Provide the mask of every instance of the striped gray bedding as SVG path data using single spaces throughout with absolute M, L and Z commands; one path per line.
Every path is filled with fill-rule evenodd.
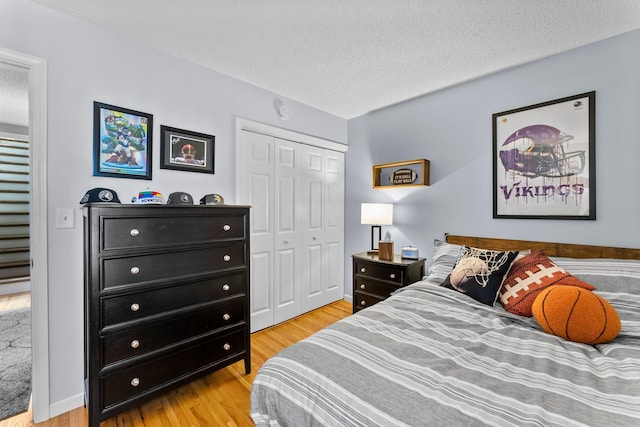
M 498 306 L 493 308 L 430 281 L 425 280 L 403 288 L 386 300 L 330 326 L 281 352 L 266 362 L 257 373 L 251 392 L 251 415 L 257 426 L 560 426 L 640 426 L 640 294 L 613 292 L 607 287 L 602 293 L 616 308 L 622 320 L 622 332 L 613 342 L 596 346 L 575 343 L 544 333 L 533 319 L 510 314 Z

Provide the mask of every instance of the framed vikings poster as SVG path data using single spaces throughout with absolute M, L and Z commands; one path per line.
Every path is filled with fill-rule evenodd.
M 122 178 L 152 179 L 152 168 L 151 170 L 153 115 L 97 102 L 94 102 L 94 176 L 104 176 Z
M 493 218 L 570 219 L 596 220 L 595 161 L 595 91 L 494 114 L 493 115 Z
M 161 125 L 161 143 L 160 147 L 161 153 L 160 169 L 170 169 L 214 174 L 214 162 L 215 136 L 207 134 L 184 130 Z

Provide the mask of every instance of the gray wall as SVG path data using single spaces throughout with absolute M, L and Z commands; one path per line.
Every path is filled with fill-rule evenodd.
M 174 191 L 187 191 L 197 200 L 204 194 L 214 192 L 222 194 L 228 204 L 235 200 L 235 118 L 240 117 L 343 143 L 347 142 L 347 121 L 284 98 L 292 117 L 285 123 L 277 117 L 273 105 L 275 94 L 161 53 L 88 24 L 30 2 L 18 0 L 0 0 L 0 47 L 45 59 L 48 67 L 48 207 L 50 386 L 51 416 L 82 404 L 83 380 L 82 299 L 83 295 L 82 234 L 80 210 L 76 209 L 76 226 L 72 229 L 55 229 L 56 208 L 76 208 L 85 191 L 94 187 L 114 188 L 122 201 L 127 201 L 140 190 L 149 187 L 167 196 Z M 93 100 L 154 114 L 153 181 L 93 177 L 92 154 Z M 159 128 L 161 124 L 216 135 L 215 175 L 159 169 Z
M 640 247 L 640 195 L 638 174 L 640 153 L 640 31 L 636 31 L 456 86 L 354 119 L 349 121 L 349 150 L 346 155 L 346 245 L 347 263 L 351 254 L 366 250 L 370 244 L 370 227 L 359 224 L 360 202 L 395 202 L 394 226 L 382 228 L 392 233 L 396 248 L 411 243 L 420 248 L 420 254 L 430 259 L 434 238 L 442 238 L 444 233 L 619 246 Z M 563 220 L 492 219 L 492 114 L 512 109 L 586 92 L 596 90 L 596 159 L 597 221 Z M 423 188 L 400 188 L 377 190 L 371 189 L 371 165 L 416 159 L 425 157 L 431 161 L 431 186 Z M 345 291 L 350 296 L 351 268 L 345 268 Z

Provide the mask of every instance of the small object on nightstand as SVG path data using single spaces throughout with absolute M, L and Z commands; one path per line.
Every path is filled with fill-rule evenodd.
M 410 246 L 404 246 L 406 247 L 402 247 L 401 257 L 407 259 L 418 259 L 419 257 L 418 252 L 418 248 L 417 248 Z
M 379 244 L 379 259 L 382 260 L 393 260 L 394 256 L 393 242 L 391 241 L 380 241 Z

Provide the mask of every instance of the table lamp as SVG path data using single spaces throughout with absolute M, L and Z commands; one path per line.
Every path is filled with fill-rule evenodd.
M 378 231 L 378 243 L 382 238 L 381 229 L 381 225 L 393 225 L 393 204 L 369 203 L 361 203 L 361 224 L 371 225 L 371 249 L 366 253 L 371 254 L 378 254 L 378 249 L 375 245 L 375 241 L 374 237 L 376 227 Z

